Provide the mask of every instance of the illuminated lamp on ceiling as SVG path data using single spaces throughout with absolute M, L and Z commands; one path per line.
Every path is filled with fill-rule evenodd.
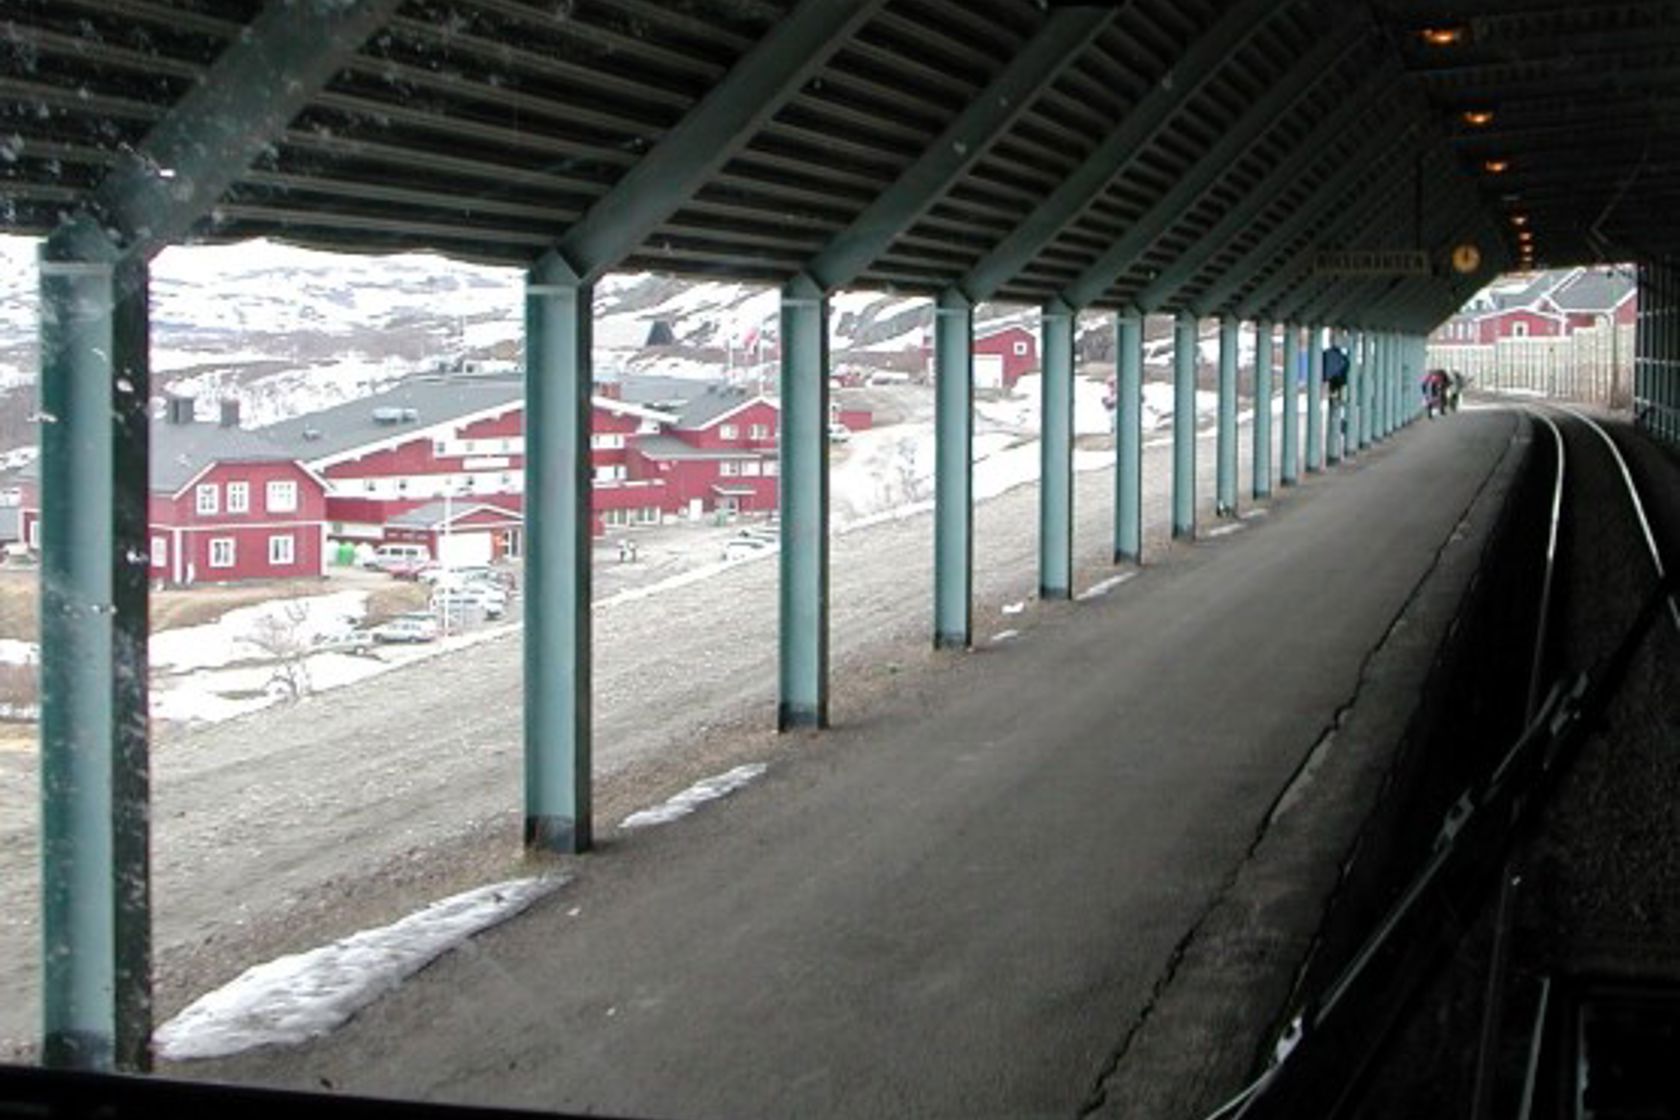
M 1462 26 L 1439 26 L 1422 28 L 1417 33 L 1420 40 L 1426 45 L 1439 48 L 1453 46 L 1463 42 L 1468 38 L 1466 29 Z

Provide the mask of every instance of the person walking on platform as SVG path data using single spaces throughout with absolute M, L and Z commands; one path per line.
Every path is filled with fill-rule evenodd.
M 1447 376 L 1444 370 L 1433 369 L 1426 372 L 1420 384 L 1428 418 L 1433 419 L 1438 413 L 1445 414 Z

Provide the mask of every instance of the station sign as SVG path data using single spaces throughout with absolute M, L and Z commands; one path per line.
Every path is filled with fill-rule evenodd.
M 1407 250 L 1319 250 L 1315 256 L 1314 271 L 1321 275 L 1352 276 L 1428 276 L 1433 273 L 1428 252 Z

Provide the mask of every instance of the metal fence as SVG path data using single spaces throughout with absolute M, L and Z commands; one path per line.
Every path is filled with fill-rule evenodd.
M 1443 368 L 1463 373 L 1477 387 L 1626 408 L 1631 403 L 1632 375 L 1636 333 L 1632 326 L 1613 328 L 1601 326 L 1558 337 L 1505 338 L 1492 345 L 1429 344 L 1428 368 Z

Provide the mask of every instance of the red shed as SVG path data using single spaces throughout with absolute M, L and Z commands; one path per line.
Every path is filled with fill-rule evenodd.
M 977 331 L 973 345 L 973 353 L 978 357 L 984 355 L 995 356 L 1001 363 L 1003 387 L 1012 389 L 1020 377 L 1039 370 L 1038 341 L 1036 333 L 1018 323 L 984 330 Z

